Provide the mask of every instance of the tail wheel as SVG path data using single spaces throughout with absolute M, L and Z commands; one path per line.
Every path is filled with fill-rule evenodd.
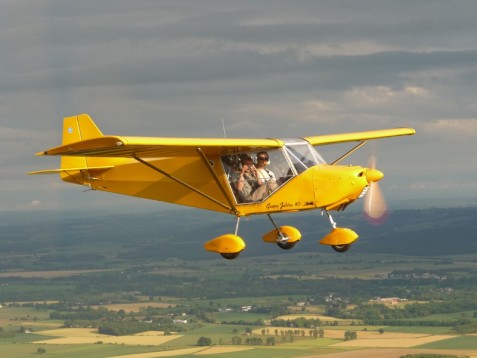
M 232 260 L 238 257 L 240 253 L 241 252 L 237 252 L 235 253 L 220 253 L 220 255 L 224 258 L 228 260 Z
M 332 248 L 336 251 L 342 253 L 348 251 L 351 246 L 351 244 L 346 244 L 342 245 L 332 245 Z
M 281 249 L 286 250 L 292 249 L 296 244 L 298 242 L 294 241 L 296 242 L 277 242 L 277 244 Z

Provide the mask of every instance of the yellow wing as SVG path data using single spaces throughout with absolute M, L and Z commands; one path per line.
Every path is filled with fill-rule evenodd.
M 135 157 L 148 158 L 190 156 L 195 156 L 199 147 L 206 156 L 213 156 L 273 149 L 279 148 L 284 145 L 284 141 L 277 139 L 251 139 L 215 138 L 189 138 L 153 137 L 104 136 L 87 114 L 65 118 L 63 133 L 63 145 L 46 150 L 36 155 L 52 155 L 86 157 Z M 382 138 L 415 134 L 414 128 L 396 128 L 379 130 L 338 134 L 304 137 L 312 146 Z M 68 165 L 69 168 L 75 165 Z
M 385 138 L 389 137 L 411 135 L 415 134 L 415 130 L 411 128 L 394 128 L 392 129 L 386 129 L 367 131 L 336 134 L 316 136 L 304 137 L 303 139 L 307 140 L 313 146 L 333 144 L 357 141 Z
M 50 155 L 73 156 L 96 157 L 134 157 L 149 158 L 166 157 L 189 156 L 197 154 L 197 148 L 200 148 L 207 156 L 211 156 L 254 151 L 278 148 L 282 147 L 284 143 L 280 140 L 274 139 L 237 139 L 203 138 L 132 137 L 114 136 L 105 136 L 97 138 L 88 139 L 49 149 L 43 152 L 37 153 L 37 155 Z

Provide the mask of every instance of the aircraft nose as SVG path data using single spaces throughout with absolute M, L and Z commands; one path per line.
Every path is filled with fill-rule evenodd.
M 368 182 L 368 183 L 375 182 L 376 182 L 382 179 L 384 175 L 382 172 L 376 169 L 368 169 L 366 172 L 366 178 Z

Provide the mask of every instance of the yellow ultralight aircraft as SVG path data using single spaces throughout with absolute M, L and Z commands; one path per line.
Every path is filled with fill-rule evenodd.
M 218 253 L 227 259 L 235 259 L 246 246 L 243 239 L 237 235 L 241 217 L 256 214 L 266 214 L 275 228 L 262 236 L 264 242 L 277 244 L 281 249 L 291 249 L 301 238 L 301 234 L 296 228 L 289 226 L 277 226 L 270 215 L 274 213 L 319 209 L 326 213 L 333 229 L 319 242 L 339 252 L 346 252 L 358 236 L 353 230 L 338 227 L 330 214 L 331 210 L 342 211 L 351 203 L 364 196 L 372 198 L 375 185 L 384 175 L 373 167 L 347 166 L 337 164 L 369 140 L 397 136 L 414 135 L 415 129 L 401 128 L 287 139 L 172 138 L 150 137 L 129 137 L 103 134 L 87 114 L 64 118 L 62 145 L 36 154 L 61 156 L 61 169 L 36 171 L 28 174 L 45 174 L 58 173 L 63 181 L 87 186 L 92 189 L 161 201 L 231 214 L 236 216 L 235 232 L 218 237 L 204 244 L 206 250 Z M 313 146 L 358 141 L 356 146 L 332 163 L 327 164 Z M 365 211 L 372 216 L 382 216 L 382 208 L 373 209 L 373 202 L 365 204 Z

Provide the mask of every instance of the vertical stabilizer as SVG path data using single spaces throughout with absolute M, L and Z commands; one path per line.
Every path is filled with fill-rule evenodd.
M 102 132 L 98 128 L 88 114 L 81 114 L 80 115 L 64 118 L 63 126 L 62 141 L 63 145 L 83 140 L 95 138 L 103 136 Z M 84 157 L 74 157 L 62 156 L 61 161 L 61 169 L 76 168 L 88 168 L 88 160 Z
M 97 138 L 103 136 L 102 132 L 98 128 L 89 115 L 85 114 L 69 117 L 64 118 L 63 128 L 63 132 L 62 143 L 63 145 L 87 139 Z

